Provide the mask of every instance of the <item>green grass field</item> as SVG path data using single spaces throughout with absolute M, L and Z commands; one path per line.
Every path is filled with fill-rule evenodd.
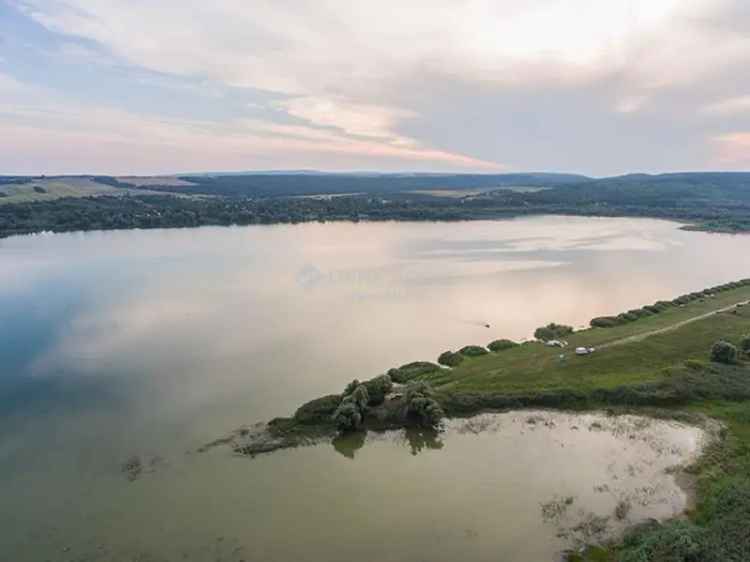
M 450 416 L 473 415 L 480 412 L 536 407 L 571 409 L 605 409 L 614 415 L 625 412 L 704 423 L 707 416 L 721 423 L 721 433 L 690 471 L 696 478 L 697 504 L 689 517 L 637 527 L 619 544 L 592 545 L 588 551 L 570 556 L 568 562 L 750 562 L 750 352 L 741 350 L 750 334 L 750 281 L 744 280 L 678 298 L 669 303 L 646 307 L 652 315 L 641 311 L 625 317 L 612 327 L 580 330 L 564 337 L 567 347 L 549 347 L 540 342 L 498 346 L 499 351 L 482 353 L 470 345 L 440 358 L 453 368 L 443 368 L 432 362 L 416 362 L 388 371 L 392 380 L 402 385 L 422 380 L 430 383 L 440 407 Z M 286 439 L 292 447 L 311 432 L 331 431 L 331 415 L 341 400 L 341 394 L 316 399 L 300 408 L 293 418 L 278 418 L 271 423 L 273 436 Z M 739 350 L 735 359 L 727 358 L 723 364 L 712 360 L 711 349 L 720 339 L 734 344 Z M 577 356 L 576 347 L 597 348 L 591 355 Z M 383 419 L 373 416 L 382 425 Z
M 747 562 L 750 558 L 750 362 L 750 357 L 741 355 L 733 366 L 710 362 L 710 347 L 720 339 L 739 345 L 750 332 L 750 305 L 744 305 L 750 298 L 750 286 L 743 286 L 695 300 L 683 306 L 671 306 L 661 313 L 611 328 L 593 328 L 577 332 L 565 338 L 570 344 L 564 349 L 547 347 L 536 342 L 477 357 L 466 357 L 456 368 L 435 370 L 416 377 L 431 382 L 445 402 L 472 395 L 498 397 L 549 395 L 584 397 L 584 407 L 614 406 L 648 414 L 654 413 L 628 401 L 631 394 L 612 392 L 614 403 L 598 404 L 597 399 L 603 389 L 640 389 L 648 399 L 668 398 L 663 414 L 674 416 L 701 414 L 719 421 L 724 427 L 721 438 L 711 446 L 692 470 L 696 478 L 697 504 L 687 519 L 650 524 L 636 528 L 620 544 L 596 545 L 583 554 L 570 556 L 570 562 Z M 504 402 L 492 399 L 468 401 L 469 410 Z M 576 346 L 599 348 L 592 355 L 575 356 Z
M 152 191 L 121 188 L 99 183 L 90 178 L 84 177 L 66 177 L 62 178 L 40 178 L 26 184 L 10 184 L 0 185 L 0 190 L 5 196 L 0 197 L 0 204 L 23 203 L 38 201 L 48 201 L 68 197 L 86 197 L 106 195 L 142 194 L 157 193 Z
M 674 306 L 661 313 L 613 328 L 592 328 L 576 332 L 564 339 L 570 344 L 564 349 L 548 347 L 541 343 L 530 342 L 514 348 L 473 358 L 467 358 L 457 367 L 451 370 L 445 369 L 425 376 L 441 393 L 488 392 L 512 394 L 566 389 L 588 391 L 593 389 L 656 381 L 666 376 L 666 369 L 689 359 L 706 360 L 711 345 L 720 338 L 738 341 L 750 330 L 750 307 L 743 307 L 720 313 L 650 336 L 650 332 L 666 329 L 692 319 L 732 305 L 750 300 L 750 286 L 718 293 L 715 297 L 692 302 L 682 307 Z M 588 356 L 578 356 L 573 352 L 576 347 L 599 347 L 609 345 Z M 618 345 L 619 340 L 642 337 L 641 341 L 628 341 Z

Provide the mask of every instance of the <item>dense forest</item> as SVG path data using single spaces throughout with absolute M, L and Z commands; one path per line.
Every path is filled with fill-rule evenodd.
M 382 185 L 389 178 L 401 187 L 385 188 L 376 183 L 369 194 L 356 187 L 356 195 L 329 197 L 303 197 L 297 196 L 251 197 L 239 195 L 242 185 L 262 185 L 242 182 L 261 181 L 255 176 L 227 176 L 196 183 L 194 187 L 163 187 L 164 191 L 180 191 L 181 197 L 171 193 L 155 194 L 138 192 L 114 178 L 95 178 L 116 187 L 129 187 L 120 195 L 104 195 L 29 202 L 0 204 L 0 236 L 46 231 L 179 227 L 207 225 L 239 225 L 344 220 L 467 220 L 545 214 L 592 216 L 638 216 L 674 219 L 690 223 L 690 228 L 727 232 L 750 231 L 750 174 L 668 174 L 659 176 L 634 175 L 600 180 L 571 181 L 571 175 L 542 189 L 527 191 L 498 187 L 479 193 L 468 191 L 466 195 L 456 196 L 455 192 L 494 177 L 497 183 L 499 176 L 452 176 L 451 196 L 440 194 L 435 181 L 443 176 L 377 176 Z M 313 182 L 301 187 L 291 177 L 313 177 L 328 194 L 332 192 L 330 176 L 277 176 L 264 176 L 262 189 L 268 189 L 275 181 L 286 182 L 285 190 L 312 189 Z M 416 187 L 431 188 L 429 194 L 411 192 Z M 224 184 L 219 193 L 211 193 L 215 186 L 212 181 Z M 202 189 L 200 194 L 186 195 L 192 189 Z M 348 193 L 344 183 L 337 183 L 337 188 Z M 362 178 L 342 177 L 348 181 L 359 182 Z

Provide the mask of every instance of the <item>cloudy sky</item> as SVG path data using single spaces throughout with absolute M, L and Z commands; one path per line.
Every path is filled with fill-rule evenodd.
M 165 0 L 0 0 L 0 173 L 167 173 L 197 171 L 272 169 L 467 171 L 561 171 L 603 175 L 640 171 L 750 169 L 750 2 L 744 0 Z

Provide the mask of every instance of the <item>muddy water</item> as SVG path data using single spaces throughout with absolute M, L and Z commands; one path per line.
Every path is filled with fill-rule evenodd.
M 435 358 L 442 350 L 503 337 L 524 338 L 549 320 L 580 326 L 589 319 L 747 276 L 746 263 L 735 258 L 746 250 L 746 238 L 679 231 L 674 223 L 649 220 L 541 217 L 520 220 L 442 224 L 418 223 L 338 224 L 116 232 L 33 236 L 0 241 L 0 560 L 282 561 L 391 560 L 542 560 L 603 525 L 597 518 L 578 528 L 578 512 L 609 518 L 607 529 L 619 526 L 610 516 L 623 495 L 635 497 L 626 517 L 669 515 L 681 506 L 681 493 L 664 480 L 663 495 L 653 496 L 639 475 L 680 456 L 663 447 L 643 452 L 653 465 L 636 463 L 642 441 L 588 429 L 589 423 L 545 425 L 503 420 L 499 430 L 475 434 L 451 427 L 439 443 L 418 435 L 368 436 L 360 449 L 356 440 L 290 451 L 248 461 L 217 450 L 201 455 L 188 452 L 240 425 L 290 413 L 308 398 L 339 391 L 353 378 L 368 378 L 400 363 Z M 668 426 L 659 435 L 688 455 L 695 430 Z M 140 476 L 131 483 L 120 467 L 136 455 L 141 461 Z
M 441 435 L 402 431 L 354 435 L 329 443 L 273 453 L 252 459 L 230 455 L 228 448 L 163 458 L 143 456 L 144 468 L 133 480 L 113 472 L 59 512 L 53 525 L 28 527 L 27 555 L 15 560 L 128 561 L 166 561 L 191 560 L 216 562 L 317 560 L 334 561 L 364 560 L 452 562 L 462 560 L 520 562 L 558 560 L 563 552 L 616 537 L 628 526 L 650 518 L 665 519 L 684 511 L 688 497 L 675 481 L 675 471 L 697 457 L 705 440 L 702 430 L 681 424 L 631 416 L 610 417 L 600 414 L 575 415 L 545 411 L 522 411 L 450 421 Z M 85 514 L 78 502 L 87 502 L 85 518 L 96 532 L 82 532 L 79 522 L 68 516 Z M 43 502 L 38 490 L 30 495 Z

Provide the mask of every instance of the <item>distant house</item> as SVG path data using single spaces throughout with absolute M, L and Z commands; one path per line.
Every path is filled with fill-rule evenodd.
M 576 355 L 587 355 L 593 353 L 596 349 L 592 347 L 577 347 L 575 351 Z

